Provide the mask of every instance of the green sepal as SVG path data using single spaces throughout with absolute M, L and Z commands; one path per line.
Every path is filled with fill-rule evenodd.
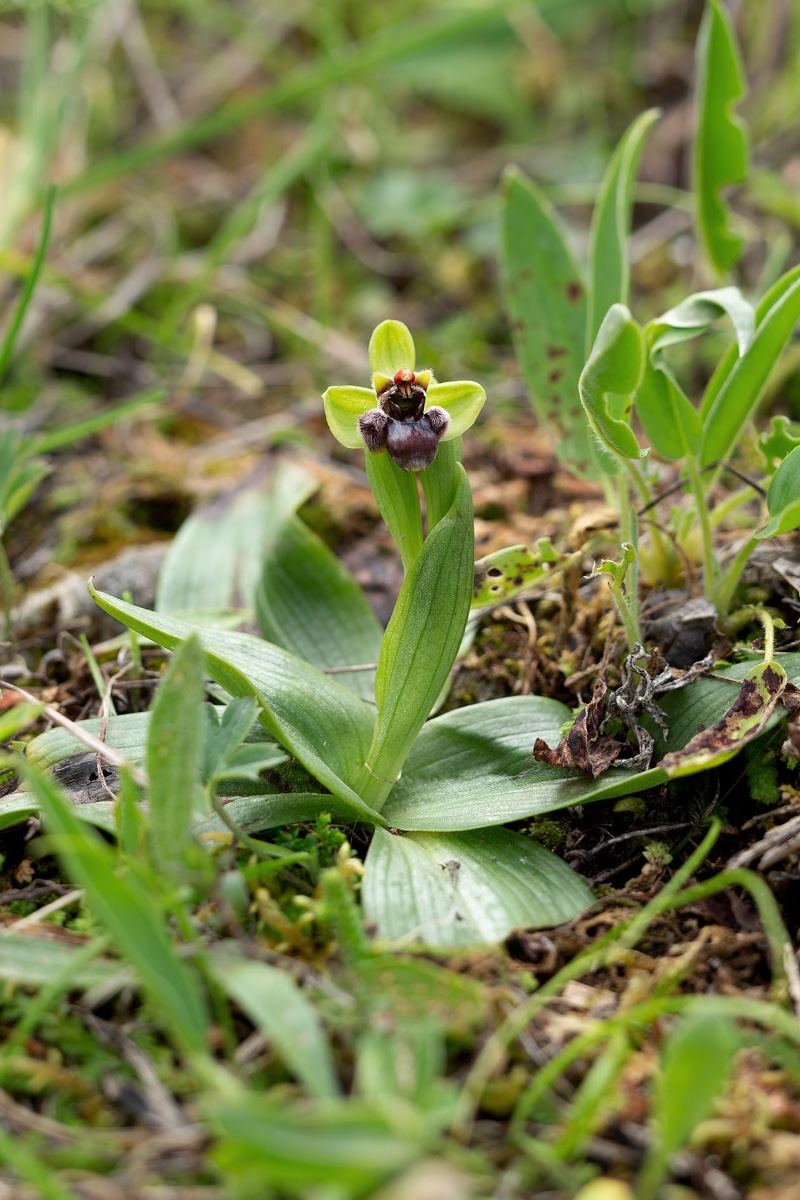
M 328 388 L 323 396 L 326 419 L 331 431 L 339 442 L 350 449 L 365 449 L 364 442 L 358 426 L 358 418 L 366 412 L 376 407 L 378 402 L 375 392 L 371 389 L 348 385 L 336 385 Z
M 472 381 L 450 381 L 442 383 L 433 382 L 428 389 L 426 408 L 436 405 L 445 409 L 450 417 L 450 425 L 441 440 L 446 441 L 452 440 L 460 436 L 471 427 L 479 414 L 486 400 L 486 393 L 482 386 Z
M 376 327 L 370 339 L 368 352 L 371 370 L 392 378 L 399 369 L 415 369 L 415 348 L 413 338 L 406 325 L 396 320 L 386 320 Z

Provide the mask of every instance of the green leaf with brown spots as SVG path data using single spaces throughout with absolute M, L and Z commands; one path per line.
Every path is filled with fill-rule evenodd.
M 777 662 L 760 662 L 745 674 L 737 698 L 721 719 L 709 728 L 701 730 L 681 749 L 667 753 L 658 765 L 671 779 L 721 765 L 740 751 L 742 747 L 762 733 L 787 685 L 787 673 Z
M 547 579 L 567 565 L 579 559 L 580 555 L 559 553 L 553 547 L 549 538 L 542 538 L 537 541 L 534 547 L 516 545 L 502 549 L 477 561 L 475 565 L 475 579 L 471 608 L 476 610 L 504 602 Z
M 583 363 L 587 305 L 584 280 L 568 248 L 562 225 L 550 203 L 534 184 L 514 169 L 506 173 L 503 190 L 501 259 L 506 303 L 516 351 L 535 413 L 554 438 L 557 456 L 572 471 L 587 478 L 599 476 L 591 435 L 579 405 L 577 385 Z

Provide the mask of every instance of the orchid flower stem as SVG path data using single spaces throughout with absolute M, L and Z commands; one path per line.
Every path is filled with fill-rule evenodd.
M 766 609 L 759 605 L 745 607 L 744 612 L 749 612 L 760 621 L 764 629 L 764 664 L 770 664 L 774 658 L 775 636 L 775 624 L 772 616 Z
M 740 581 L 742 573 L 758 543 L 759 538 L 749 537 L 742 545 L 717 586 L 713 598 L 714 603 L 720 615 L 725 615 L 731 608 L 735 591 Z
M 624 473 L 619 479 L 619 502 L 621 542 L 634 548 L 635 555 L 628 568 L 626 579 L 612 582 L 612 595 L 625 628 L 626 636 L 630 650 L 640 639 L 638 592 L 638 526 L 635 508 L 632 504 L 628 479 Z
M 457 465 L 461 459 L 461 437 L 440 444 L 437 455 L 432 465 L 418 474 L 425 498 L 427 533 L 434 529 L 451 505 L 457 484 Z
M 366 451 L 365 460 L 367 476 L 379 510 L 394 540 L 402 559 L 404 570 L 407 573 L 421 550 L 423 539 L 421 511 L 419 492 L 415 474 L 399 469 L 387 453 L 375 454 Z
M 649 527 L 649 537 L 651 546 L 661 578 L 665 580 L 671 577 L 673 566 L 673 553 L 657 524 L 651 523 Z M 651 488 L 646 476 L 635 461 L 626 458 L 625 465 L 632 483 L 638 493 L 641 503 L 641 508 L 647 512 L 653 504 L 655 499 Z M 638 531 L 636 540 L 628 538 L 638 548 Z M 638 516 L 634 513 L 631 521 L 636 522 Z
M 713 533 L 706 495 L 697 462 L 690 454 L 686 460 L 690 486 L 696 502 L 698 519 L 702 538 L 704 587 L 705 595 L 713 601 L 717 593 L 720 580 L 719 569 L 714 553 Z

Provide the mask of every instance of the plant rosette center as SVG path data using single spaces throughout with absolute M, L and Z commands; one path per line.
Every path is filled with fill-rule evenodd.
M 415 370 L 415 350 L 412 337 L 406 326 L 396 321 L 386 321 L 377 327 L 370 342 L 370 362 L 373 372 L 371 389 L 349 385 L 329 387 L 323 397 L 328 424 L 337 440 L 350 449 L 366 448 L 372 454 L 387 452 L 396 465 L 406 471 L 419 472 L 430 466 L 435 459 L 439 442 L 460 437 L 475 421 L 485 401 L 485 391 L 479 384 L 469 381 L 438 383 L 429 369 Z

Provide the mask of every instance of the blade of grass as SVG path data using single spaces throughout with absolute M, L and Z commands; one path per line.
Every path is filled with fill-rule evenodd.
M 35 291 L 45 260 L 50 238 L 56 193 L 56 186 L 51 186 L 45 195 L 42 228 L 36 252 L 15 310 L 7 329 L 0 351 L 0 387 L 4 381 L 15 348 L 16 340 Z
M 122 954 L 130 961 L 153 1000 L 177 1046 L 191 1057 L 204 1057 L 208 1015 L 199 980 L 189 966 L 180 960 L 166 930 L 166 922 L 156 900 L 134 875 L 116 875 L 114 854 L 95 832 L 73 814 L 68 800 L 55 782 L 26 764 L 22 764 L 23 775 L 46 816 L 47 826 L 68 877 L 86 892 L 87 902 Z
M 241 100 L 230 101 L 172 133 L 146 141 L 96 163 L 65 186 L 63 195 L 69 196 L 106 183 L 221 137 L 256 117 L 288 107 L 367 72 L 384 68 L 401 58 L 480 29 L 517 6 L 519 0 L 496 0 L 489 8 L 478 8 L 405 23 L 380 32 L 354 48 L 297 70 L 287 78 Z
M 153 707 L 147 742 L 147 766 L 149 781 L 149 826 L 150 842 L 156 866 L 164 872 L 180 870 L 189 836 L 200 772 L 203 704 L 204 656 L 198 637 L 190 636 L 177 650 L 158 689 Z

